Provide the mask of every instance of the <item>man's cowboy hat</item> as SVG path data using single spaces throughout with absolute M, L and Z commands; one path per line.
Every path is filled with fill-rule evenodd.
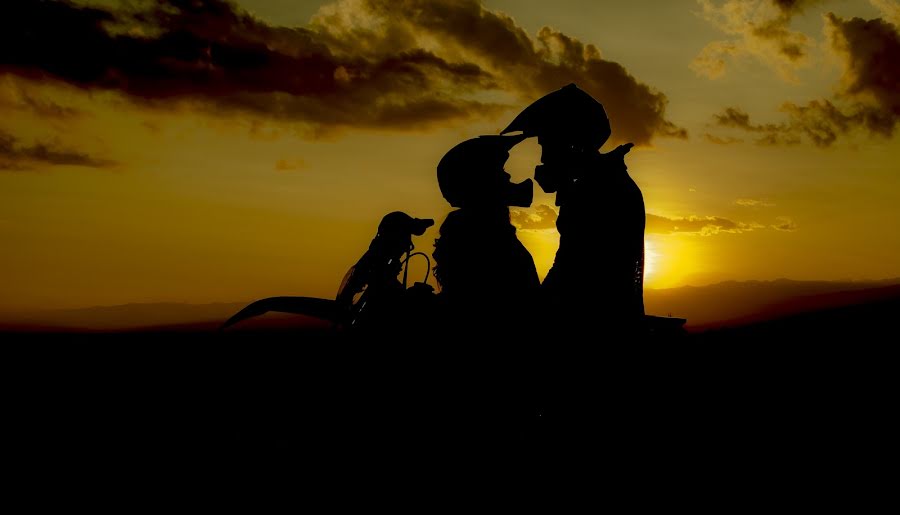
M 539 99 L 523 110 L 501 134 L 521 131 L 525 137 L 539 136 L 550 136 L 577 144 L 587 148 L 598 149 L 607 141 L 611 134 L 610 123 L 602 104 L 576 85 L 572 83 Z

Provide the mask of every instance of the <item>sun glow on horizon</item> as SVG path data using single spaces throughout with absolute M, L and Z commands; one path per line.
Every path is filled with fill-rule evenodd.
M 644 248 L 644 278 L 646 279 L 654 276 L 657 269 L 657 262 L 660 256 L 654 243 L 648 240 L 645 240 Z
M 681 261 L 690 262 L 681 258 L 681 254 L 685 254 L 687 250 L 682 244 L 672 248 L 672 243 L 667 241 L 660 241 L 652 236 L 645 239 L 644 250 L 644 282 L 651 287 L 667 287 L 677 283 L 683 272 L 677 265 Z M 538 231 L 520 230 L 517 235 L 523 244 L 533 257 L 540 279 L 543 280 L 552 265 L 559 246 L 559 234 L 554 230 L 542 230 Z M 671 259 L 665 259 L 663 255 L 669 255 Z

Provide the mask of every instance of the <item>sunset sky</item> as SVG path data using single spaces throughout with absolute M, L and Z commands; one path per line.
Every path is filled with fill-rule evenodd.
M 234 302 L 275 295 L 333 296 L 344 273 L 366 249 L 383 214 L 396 210 L 437 220 L 436 226 L 414 243 L 429 254 L 440 223 L 451 209 L 438 190 L 435 167 L 445 152 L 463 139 L 500 132 L 532 100 L 574 81 L 606 107 L 614 133 L 604 152 L 628 140 L 637 144 L 625 161 L 646 200 L 649 289 L 749 279 L 876 279 L 900 276 L 900 3 L 896 0 L 554 0 L 341 0 L 330 2 L 295 0 L 87 0 L 59 1 L 11 0 L 0 10 L 0 312 L 143 302 Z M 543 278 L 558 246 L 553 197 L 537 189 L 533 208 L 512 214 Z M 528 139 L 513 150 L 507 169 L 517 181 L 533 175 L 540 147 Z M 595 219 L 598 245 L 614 220 Z

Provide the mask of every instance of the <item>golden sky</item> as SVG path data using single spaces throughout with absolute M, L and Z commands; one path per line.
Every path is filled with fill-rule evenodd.
M 435 168 L 443 153 L 466 138 L 499 132 L 530 101 L 573 81 L 605 104 L 614 134 L 606 149 L 627 140 L 639 144 L 627 157 L 630 173 L 643 191 L 648 217 L 647 246 L 650 288 L 706 284 L 728 279 L 874 279 L 900 276 L 900 143 L 896 134 L 900 110 L 900 6 L 897 0 L 701 0 L 697 1 L 345 0 L 326 2 L 283 0 L 32 1 L 12 0 L 0 28 L 0 311 L 144 302 L 234 302 L 275 295 L 333 296 L 343 275 L 369 245 L 381 216 L 396 209 L 441 222 L 450 209 L 438 190 Z M 537 190 L 533 208 L 512 215 L 542 277 L 550 267 L 559 240 L 553 226 L 553 197 Z M 507 169 L 517 181 L 530 176 L 539 160 L 539 146 L 531 139 L 514 148 Z M 436 227 L 415 242 L 430 254 Z M 615 220 L 597 219 L 597 242 Z

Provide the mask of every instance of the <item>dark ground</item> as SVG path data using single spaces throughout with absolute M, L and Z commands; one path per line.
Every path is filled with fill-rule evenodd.
M 805 478 L 867 477 L 877 464 L 894 466 L 897 446 L 896 300 L 666 341 L 645 342 L 584 339 L 555 355 L 522 351 L 528 346 L 474 341 L 462 343 L 355 341 L 321 332 L 263 331 L 222 334 L 159 334 L 3 335 L 5 456 L 24 477 L 78 477 L 89 463 L 116 475 L 162 475 L 177 483 L 213 476 L 336 477 L 348 472 L 379 475 L 387 465 L 413 471 L 459 466 L 477 472 L 512 468 L 536 477 L 551 473 L 559 460 L 575 460 L 623 478 L 647 475 L 717 479 L 740 473 L 783 483 Z

